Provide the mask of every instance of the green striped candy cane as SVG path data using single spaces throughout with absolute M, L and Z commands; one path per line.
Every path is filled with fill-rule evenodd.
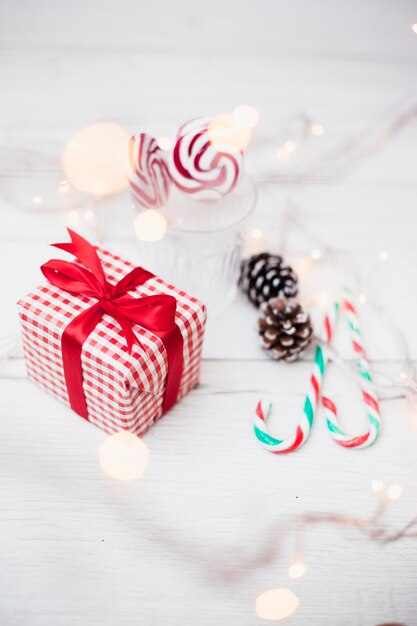
M 357 369 L 360 380 L 361 393 L 366 412 L 368 423 L 368 427 L 365 432 L 357 436 L 353 436 L 344 432 L 339 423 L 335 403 L 327 396 L 323 395 L 322 400 L 327 426 L 332 438 L 340 445 L 347 448 L 355 448 L 359 449 L 369 447 L 378 439 L 381 429 L 381 418 L 377 395 L 374 388 L 369 364 L 363 344 L 360 329 L 358 313 L 351 300 L 349 290 L 345 289 L 341 304 L 348 328 L 354 353 L 358 356 Z
M 267 400 L 260 400 L 256 406 L 254 425 L 254 433 L 260 444 L 269 451 L 276 454 L 288 453 L 294 451 L 303 445 L 309 436 L 316 415 L 328 357 L 326 346 L 332 341 L 339 310 L 339 304 L 335 302 L 326 313 L 324 319 L 324 344 L 316 347 L 313 369 L 310 377 L 309 386 L 305 399 L 303 413 L 294 433 L 285 438 L 279 439 L 271 435 L 268 428 L 267 421 L 273 405 Z

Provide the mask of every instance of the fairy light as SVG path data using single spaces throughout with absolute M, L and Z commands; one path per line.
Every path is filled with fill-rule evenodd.
M 88 225 L 93 226 L 96 219 L 96 215 L 92 209 L 88 209 L 84 210 L 80 207 L 69 210 L 66 215 L 66 225 L 69 227 L 78 227 L 84 224 L 84 226 Z
M 371 483 L 371 488 L 374 493 L 378 493 L 382 491 L 384 485 L 382 481 L 379 479 L 374 479 Z
M 330 303 L 330 294 L 324 291 L 318 294 L 317 301 L 320 306 L 325 306 L 327 307 Z
M 60 194 L 64 194 L 63 195 L 68 193 L 70 189 L 70 185 L 68 181 L 64 180 L 61 180 L 58 186 L 58 190 Z
M 298 608 L 299 600 L 290 590 L 284 589 L 272 589 L 258 596 L 256 603 L 256 608 L 257 614 L 265 619 L 283 619 L 291 614 Z M 261 611 L 266 605 L 265 597 L 270 593 L 270 602 L 277 602 L 278 592 L 286 592 L 286 594 L 291 594 L 295 598 L 297 603 L 293 611 L 285 615 L 277 617 L 266 617 L 258 612 L 258 600 Z M 307 571 L 306 565 L 300 561 L 296 561 L 289 568 L 288 573 L 291 579 L 296 579 L 302 577 Z M 386 492 L 389 499 L 393 501 L 401 497 L 403 491 L 403 487 L 396 483 L 390 486 Z M 296 149 L 295 143 L 289 141 L 285 143 L 284 148 L 280 148 L 276 151 L 279 159 L 281 154 L 286 156 L 281 160 L 288 160 L 289 153 L 293 153 Z M 382 492 L 385 483 L 378 479 L 374 479 L 371 484 L 371 488 L 374 493 Z M 259 229 L 255 227 L 252 231 L 252 237 L 255 239 L 260 239 L 264 233 Z M 382 262 L 388 260 L 390 254 L 385 250 L 379 251 L 379 258 Z M 329 303 L 329 295 L 325 292 L 321 292 L 318 299 L 325 303 Z M 154 241 L 155 239 L 149 239 L 145 238 L 138 233 L 136 222 L 140 216 L 147 212 L 145 211 L 137 216 L 135 220 L 135 228 L 139 238 L 148 241 Z M 311 250 L 311 258 L 316 259 L 321 258 L 321 252 L 317 249 Z M 69 212 L 68 216 L 79 221 L 80 213 L 75 210 Z M 366 305 L 367 299 L 365 294 L 361 293 L 358 297 L 359 302 Z M 32 200 L 34 204 L 40 204 L 42 201 L 42 196 L 33 196 Z M 62 181 L 58 187 L 59 193 L 66 193 L 66 191 L 61 191 L 61 184 L 66 183 L 68 191 L 70 187 L 68 181 Z M 85 219 L 92 219 L 93 215 L 91 211 L 87 211 L 83 214 Z M 167 226 L 165 219 L 158 212 L 158 217 L 164 221 L 165 225 L 162 236 L 156 238 L 158 239 L 162 238 Z M 160 143 L 161 139 L 164 146 L 164 140 L 169 138 L 162 138 L 157 142 L 161 149 L 170 149 L 163 147 Z M 101 458 L 102 452 L 100 448 L 100 462 L 105 472 L 112 476 L 112 474 L 103 467 Z M 294 575 L 294 572 L 301 571 L 304 565 L 305 571 L 300 575 Z M 413 30 L 417 35 L 417 23 L 412 25 Z M 402 371 L 400 377 L 405 380 L 408 376 Z M 145 467 L 147 460 L 147 449 L 145 445 L 146 453 Z M 316 135 L 313 130 L 314 124 L 311 128 L 311 132 Z M 325 133 L 323 127 L 319 127 L 324 131 L 318 135 Z M 120 474 L 112 477 L 120 478 Z M 124 477 L 123 480 L 130 480 Z M 75 146 L 77 142 L 72 142 Z M 90 213 L 92 217 L 87 217 Z
M 253 239 L 259 240 L 263 237 L 263 233 L 261 229 L 257 228 L 253 228 L 255 229 L 252 229 L 251 234 Z
M 324 178 L 328 181 L 345 176 L 359 159 L 369 158 L 376 151 L 380 151 L 393 141 L 394 136 L 415 120 L 416 116 L 416 103 L 414 102 L 401 110 L 392 120 L 392 110 L 388 113 L 383 123 L 373 121 L 365 132 L 357 133 L 350 142 L 341 141 L 331 153 L 328 151 L 306 163 L 298 163 L 299 167 L 297 172 L 291 170 L 285 174 L 291 184 L 310 181 L 312 177 Z M 301 135 L 301 144 L 306 140 L 305 133 L 312 134 L 312 128 L 316 122 L 303 112 L 294 117 L 303 129 L 303 135 L 298 130 L 296 139 Z M 262 178 L 263 184 L 283 184 L 283 172 L 272 172 L 267 176 Z M 322 127 L 326 134 L 328 132 Z
M 387 494 L 390 500 L 394 501 L 401 497 L 401 496 L 403 492 L 403 487 L 396 483 L 390 486 L 387 491 Z
M 164 237 L 167 227 L 167 221 L 160 212 L 153 209 L 148 209 L 143 211 L 136 216 L 134 220 L 134 226 L 137 237 L 142 241 L 153 242 L 160 240 Z
M 79 210 L 75 209 L 71 209 L 67 214 L 66 222 L 67 226 L 73 227 L 78 225 L 81 219 L 81 216 Z
M 288 161 L 290 157 L 296 150 L 296 144 L 293 140 L 289 140 L 284 143 L 284 145 L 279 147 L 276 152 L 278 160 L 284 162 Z
M 290 154 L 295 152 L 297 147 L 295 142 L 292 140 L 287 140 L 284 145 L 284 149 Z
M 286 618 L 293 614 L 297 609 L 300 603 L 299 599 L 291 590 L 284 588 L 275 588 L 261 593 L 256 599 L 256 613 L 258 617 L 267 620 L 281 620 Z
M 316 136 L 321 136 L 325 133 L 325 129 L 324 128 L 321 124 L 315 123 L 314 122 L 311 126 L 311 132 Z
M 224 114 L 216 117 L 211 120 L 208 127 L 210 143 L 219 151 L 233 154 L 234 153 L 243 151 L 249 142 L 251 135 L 250 129 L 246 128 L 240 128 L 235 125 L 234 119 L 232 114 Z
M 117 124 L 111 123 L 98 123 L 84 128 L 77 132 L 67 143 L 61 157 L 62 165 L 67 178 L 77 190 L 100 196 L 106 196 L 120 192 L 128 186 L 126 171 L 126 157 L 128 150 L 129 136 L 127 132 Z
M 169 151 L 172 145 L 172 140 L 168 137 L 159 137 L 157 140 L 157 144 L 160 149 L 164 151 Z
M 307 567 L 306 563 L 302 560 L 295 560 L 290 566 L 288 572 L 289 578 L 294 579 L 299 579 L 303 577 L 307 572 Z
M 411 26 L 411 28 L 416 35 L 417 33 L 417 21 L 415 24 L 414 22 Z
M 252 129 L 258 124 L 260 115 L 256 108 L 252 106 L 248 105 L 238 105 L 234 110 L 232 114 L 233 121 L 236 127 L 242 129 Z
M 141 439 L 132 433 L 127 431 L 120 431 L 110 436 L 100 445 L 99 452 L 99 463 L 104 472 L 110 477 L 119 480 L 131 480 L 140 478 L 143 474 L 146 468 L 149 454 L 148 449 Z
M 84 212 L 84 218 L 87 222 L 91 222 L 94 218 L 94 214 L 92 210 L 88 209 Z

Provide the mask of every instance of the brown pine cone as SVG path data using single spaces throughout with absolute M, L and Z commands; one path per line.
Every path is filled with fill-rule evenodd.
M 309 315 L 301 305 L 293 299 L 273 298 L 261 305 L 261 314 L 258 320 L 258 329 L 263 347 L 271 358 L 288 362 L 296 360 L 311 341 L 313 329 Z
M 239 285 L 243 292 L 246 293 L 251 302 L 258 307 L 264 302 L 277 297 L 286 297 L 288 298 L 296 296 L 298 291 L 297 277 L 294 271 L 284 260 L 281 256 L 264 252 L 253 256 L 243 261 L 241 265 L 241 271 L 239 281 Z

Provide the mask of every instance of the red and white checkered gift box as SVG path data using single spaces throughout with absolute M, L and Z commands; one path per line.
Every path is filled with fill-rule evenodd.
M 163 413 L 163 401 L 168 367 L 166 350 L 161 338 L 136 324 L 131 327 L 142 345 L 134 344 L 130 354 L 119 324 L 105 312 L 101 319 L 83 344 L 81 353 L 82 381 L 89 421 L 109 433 L 125 429 L 139 435 L 145 432 Z M 18 302 L 23 338 L 24 351 L 29 379 L 70 406 L 70 400 L 65 377 L 61 341 L 64 330 L 73 319 L 83 311 L 91 307 L 94 301 L 91 297 L 76 295 L 48 283 L 38 287 Z M 198 383 L 204 330 L 206 319 L 206 309 L 198 300 L 168 284 L 158 277 L 153 276 L 144 283 L 128 293 L 135 298 L 160 294 L 168 294 L 175 297 L 177 303 L 175 320 L 183 339 L 183 367 L 178 390 L 177 401 Z M 96 248 L 107 279 L 113 285 L 134 268 L 132 264 L 104 249 Z

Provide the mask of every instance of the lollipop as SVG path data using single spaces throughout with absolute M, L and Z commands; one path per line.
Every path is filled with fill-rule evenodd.
M 159 148 L 155 139 L 146 133 L 141 133 L 131 137 L 129 144 L 129 163 L 128 176 L 133 196 L 137 203 L 143 208 L 157 208 L 164 204 L 169 195 L 170 187 L 170 179 L 168 171 L 164 152 Z
M 180 127 L 173 150 L 168 154 L 168 166 L 172 181 L 181 191 L 191 194 L 198 200 L 217 200 L 233 190 L 238 181 L 243 169 L 243 155 L 239 149 L 235 149 L 229 144 L 230 149 L 224 150 L 216 139 L 213 130 L 213 121 L 208 118 L 199 118 L 190 121 Z

